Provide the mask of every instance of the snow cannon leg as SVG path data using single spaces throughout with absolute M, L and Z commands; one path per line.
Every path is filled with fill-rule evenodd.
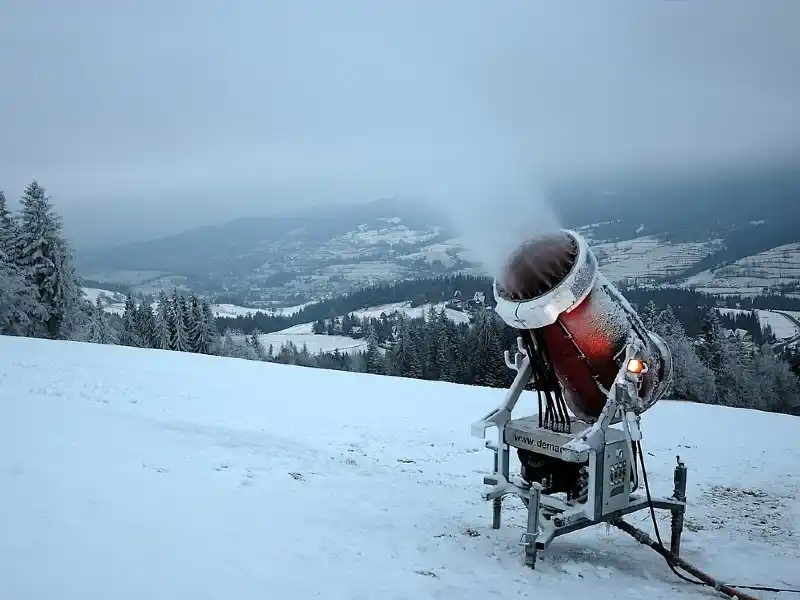
M 492 528 L 495 529 L 499 529 L 501 525 L 502 501 L 502 497 L 498 496 L 493 499 Z M 495 473 L 499 472 L 499 451 L 496 451 L 494 455 L 494 467 L 493 472 Z
M 528 510 L 527 526 L 526 533 L 523 534 L 520 543 L 524 547 L 525 557 L 525 565 L 534 570 L 536 564 L 537 554 L 539 548 L 537 544 L 540 528 L 541 494 L 543 488 L 540 484 L 534 482 L 530 484 L 527 506 Z
M 674 499 L 684 503 L 683 508 L 674 508 L 671 512 L 671 537 L 670 550 L 676 556 L 680 555 L 681 536 L 683 531 L 685 510 L 687 478 L 687 466 L 681 461 L 679 456 L 677 456 L 677 464 L 674 471 L 674 491 L 673 495 Z

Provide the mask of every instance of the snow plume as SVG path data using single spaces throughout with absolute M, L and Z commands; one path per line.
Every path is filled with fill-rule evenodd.
M 468 258 L 480 264 L 489 276 L 498 277 L 510 256 L 522 242 L 544 232 L 560 228 L 560 224 L 540 182 L 515 167 L 515 161 L 491 167 L 476 165 L 474 169 L 463 169 L 461 180 L 448 186 L 437 195 L 437 204 L 447 215 L 459 234 Z

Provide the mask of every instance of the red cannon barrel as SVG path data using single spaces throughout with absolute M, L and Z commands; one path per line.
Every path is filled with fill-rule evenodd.
M 624 360 L 627 342 L 639 338 L 642 349 L 638 357 L 649 366 L 640 387 L 638 412 L 644 412 L 662 396 L 672 375 L 672 359 L 669 349 L 660 337 L 646 329 L 637 313 L 612 283 L 599 272 L 597 260 L 583 237 L 573 231 L 561 230 L 537 236 L 522 244 L 510 258 L 502 275 L 493 283 L 497 314 L 509 325 L 520 330 L 540 330 L 548 350 L 553 368 L 564 390 L 564 397 L 572 413 L 582 420 L 593 421 L 599 416 L 606 402 L 606 391 L 610 388 Z

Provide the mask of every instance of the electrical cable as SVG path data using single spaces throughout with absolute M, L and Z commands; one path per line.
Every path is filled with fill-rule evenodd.
M 666 549 L 661 538 L 656 518 L 654 506 L 652 500 L 649 483 L 645 466 L 642 446 L 640 441 L 636 441 L 635 445 L 641 467 L 643 480 L 650 513 L 657 541 L 660 546 Z M 687 582 L 696 585 L 705 585 L 703 581 L 694 580 L 679 573 L 672 562 L 665 556 L 666 562 L 675 575 Z
M 694 585 L 701 585 L 713 587 L 719 591 L 728 591 L 721 588 L 728 588 L 734 591 L 743 589 L 781 593 L 800 593 L 800 589 L 784 588 L 769 586 L 753 586 L 729 584 L 721 584 L 708 577 L 712 581 L 694 580 L 677 572 L 676 565 L 686 571 L 685 566 L 676 563 L 676 559 L 684 562 L 666 549 L 661 538 L 654 509 L 646 470 L 641 442 L 637 441 L 635 445 L 641 467 L 643 480 L 654 530 L 659 548 L 655 548 L 664 558 L 673 573 L 683 580 Z M 617 523 L 613 523 L 627 532 L 632 533 Z M 737 597 L 741 598 L 747 595 L 739 593 Z

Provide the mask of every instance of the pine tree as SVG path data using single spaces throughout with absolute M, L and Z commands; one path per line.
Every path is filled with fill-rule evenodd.
M 151 304 L 149 300 L 142 301 L 136 312 L 135 319 L 135 328 L 140 346 L 146 348 L 155 348 L 157 341 L 155 337 L 155 316 Z
M 0 334 L 9 335 L 24 335 L 29 332 L 31 325 L 31 319 L 38 322 L 40 315 L 38 306 L 34 301 L 34 291 L 27 281 L 17 262 L 17 243 L 19 234 L 16 222 L 7 207 L 5 195 L 0 190 Z
M 158 349 L 167 350 L 171 348 L 171 336 L 169 323 L 172 321 L 171 312 L 171 305 L 163 289 L 159 295 L 156 309 L 153 321 L 153 330 L 154 343 L 153 347 Z
M 639 314 L 643 323 L 647 329 L 653 330 L 661 313 L 658 309 L 654 301 L 650 300 L 645 307 Z
M 384 361 L 378 345 L 378 338 L 374 328 L 370 327 L 367 338 L 368 343 L 366 351 L 364 355 L 364 369 L 366 373 L 377 374 L 385 374 L 385 368 Z
M 412 339 L 409 325 L 407 317 L 401 314 L 398 319 L 397 332 L 397 337 L 388 354 L 389 371 L 393 375 L 403 377 L 420 378 L 422 375 L 418 351 Z
M 192 328 L 192 322 L 193 320 L 190 305 L 185 297 L 181 293 L 178 297 L 178 301 L 180 305 L 180 313 L 183 323 L 183 329 L 186 334 L 187 351 L 192 351 L 189 345 L 189 333 Z
M 441 373 L 441 359 L 444 349 L 440 345 L 445 331 L 446 321 L 441 320 L 433 304 L 426 313 L 423 340 L 423 354 L 422 358 L 424 378 L 430 380 L 439 380 Z
M 34 301 L 34 291 L 17 268 L 0 249 L 0 334 L 21 336 L 26 335 L 31 331 L 33 324 L 41 320 L 42 315 L 40 305 Z
M 499 341 L 498 330 L 495 320 L 494 312 L 484 308 L 479 308 L 475 314 L 475 319 L 471 337 L 472 341 L 472 351 L 470 356 L 474 375 L 473 384 L 491 387 L 501 387 L 506 379 L 506 369 Z
M 122 334 L 120 340 L 120 344 L 125 346 L 138 347 L 142 346 L 137 326 L 137 316 L 138 308 L 131 292 L 126 298 L 124 311 L 122 317 Z
M 218 351 L 219 339 L 215 315 L 211 305 L 205 298 L 202 302 L 202 308 L 204 328 L 204 336 L 202 353 L 213 354 Z
M 666 392 L 679 399 L 702 403 L 714 402 L 716 398 L 716 387 L 714 375 L 710 368 L 701 361 L 693 344 L 686 334 L 682 325 L 673 312 L 672 307 L 668 306 L 655 316 L 648 327 L 662 338 L 670 350 L 673 364 L 673 378 L 671 391 Z
M 187 352 L 189 348 L 188 335 L 185 324 L 186 320 L 184 315 L 185 309 L 185 303 L 181 295 L 175 291 L 172 298 L 170 316 L 170 324 L 169 322 L 171 336 L 170 347 L 173 351 Z
M 257 328 L 253 330 L 250 336 L 250 347 L 252 348 L 255 355 L 256 359 L 261 361 L 266 360 L 266 356 L 264 347 L 260 339 L 261 332 Z
M 67 331 L 76 325 L 70 321 L 81 308 L 82 291 L 73 267 L 69 248 L 61 235 L 61 220 L 54 212 L 49 198 L 45 194 L 45 189 L 34 180 L 25 190 L 21 200 L 21 211 L 19 231 L 15 251 L 17 263 L 23 270 L 26 278 L 35 291 L 35 299 L 41 306 L 39 323 L 34 325 L 33 334 L 46 336 L 55 339 L 62 337 L 62 324 Z
M 237 340 L 234 336 L 238 338 L 242 337 L 240 332 L 235 332 L 230 329 L 226 329 L 222 338 L 220 354 L 225 357 L 255 360 L 255 354 L 253 349 L 249 343 L 249 339 Z
M 754 356 L 745 346 L 742 340 L 731 331 L 725 340 L 725 365 L 722 394 L 722 404 L 735 407 L 752 408 L 758 403 L 758 391 L 759 383 L 756 377 Z
M 327 330 L 326 326 L 323 320 L 319 319 L 313 323 L 312 328 L 312 333 L 319 335 L 326 334 Z
M 109 322 L 108 315 L 104 309 L 102 298 L 98 296 L 94 307 L 91 331 L 91 342 L 102 344 L 112 344 L 116 342 L 111 328 Z
M 726 395 L 725 390 L 730 387 L 727 363 L 727 347 L 724 332 L 720 321 L 719 314 L 715 309 L 710 309 L 706 314 L 703 321 L 702 332 L 698 353 L 702 361 L 713 373 L 715 382 L 715 393 L 714 403 L 718 404 L 724 401 Z
M 191 352 L 198 353 L 203 353 L 207 346 L 205 342 L 205 320 L 201 304 L 196 294 L 192 293 L 187 309 L 192 318 L 189 319 L 190 325 L 188 332 L 189 348 Z
M 792 371 L 789 363 L 775 354 L 770 346 L 765 344 L 755 362 L 756 377 L 760 385 L 757 395 L 757 403 L 754 408 L 798 415 L 800 411 L 800 380 Z
M 10 263 L 16 264 L 17 260 L 17 251 L 19 240 L 19 230 L 17 222 L 13 215 L 9 210 L 7 206 L 7 200 L 2 190 L 0 190 L 0 256 L 5 256 Z

